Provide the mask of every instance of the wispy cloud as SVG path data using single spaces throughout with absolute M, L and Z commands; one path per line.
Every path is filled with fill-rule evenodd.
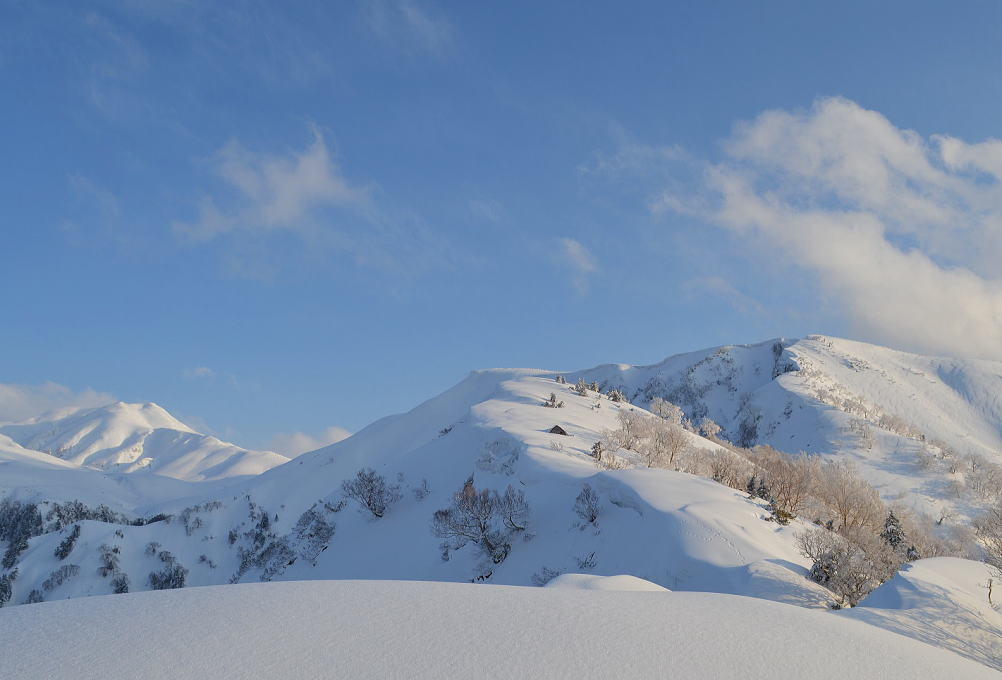
M 368 190 L 350 184 L 334 161 L 322 133 L 314 128 L 312 142 L 304 150 L 283 156 L 249 151 L 237 140 L 230 141 L 211 160 L 212 170 L 234 193 L 227 208 L 220 207 L 216 199 L 208 196 L 201 200 L 198 220 L 190 223 L 176 222 L 171 226 L 177 235 L 189 241 L 206 241 L 231 232 L 265 232 L 279 230 L 305 231 L 315 227 L 313 220 L 315 211 L 327 207 L 349 207 L 360 208 L 368 202 Z
M 217 375 L 216 371 L 208 367 L 202 366 L 185 369 L 182 373 L 183 377 L 190 380 L 204 379 L 207 380 L 214 380 Z
M 845 99 L 831 98 L 818 101 L 808 112 L 770 111 L 739 125 L 724 146 L 726 159 L 702 166 L 700 191 L 693 195 L 666 190 L 654 204 L 654 212 L 675 211 L 705 219 L 752 241 L 767 245 L 776 261 L 791 262 L 817 277 L 825 292 L 838 303 L 857 333 L 877 341 L 921 351 L 1002 358 L 1002 284 L 997 263 L 1002 255 L 1002 140 L 971 144 L 949 136 L 928 137 L 896 127 L 885 117 Z
M 0 423 L 18 421 L 36 417 L 55 410 L 71 408 L 86 408 L 102 406 L 114 402 L 115 396 L 88 388 L 77 392 L 53 381 L 38 385 L 10 384 L 0 383 Z
M 411 53 L 426 53 L 440 58 L 446 56 L 454 46 L 454 28 L 444 17 L 435 15 L 412 0 L 368 0 L 363 7 L 364 24 L 371 33 L 393 49 Z
M 291 457 L 295 457 L 302 454 L 337 442 L 351 436 L 352 432 L 340 427 L 332 426 L 327 428 L 317 436 L 312 436 L 302 432 L 284 433 L 276 434 L 271 440 L 267 449 Z
M 589 289 L 589 276 L 597 271 L 597 264 L 595 259 L 585 246 L 575 239 L 565 237 L 559 239 L 561 259 L 568 268 L 571 274 L 571 282 L 576 291 L 580 294 L 586 294 Z

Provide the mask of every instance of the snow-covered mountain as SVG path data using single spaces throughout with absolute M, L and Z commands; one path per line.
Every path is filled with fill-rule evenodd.
M 570 379 L 596 380 L 607 389 L 620 389 L 634 403 L 645 407 L 657 396 L 678 404 L 695 423 L 707 416 L 721 426 L 723 437 L 744 446 L 767 444 L 786 452 L 802 451 L 851 459 L 887 501 L 904 502 L 936 519 L 950 516 L 969 520 L 1002 483 L 1002 471 L 990 467 L 1002 465 L 1002 362 L 922 356 L 855 341 L 815 335 L 801 340 L 776 339 L 752 345 L 725 346 L 674 356 L 651 366 L 612 364 L 566 375 Z M 973 466 L 977 474 L 963 474 Z
M 644 409 L 658 395 L 679 404 L 694 422 L 708 416 L 722 425 L 726 438 L 853 460 L 889 502 L 955 515 L 942 524 L 962 525 L 982 502 L 951 464 L 973 455 L 990 464 L 1002 421 L 995 396 L 1002 365 L 921 357 L 863 344 L 816 337 L 728 347 L 672 357 L 654 366 L 607 365 L 571 374 L 521 368 L 475 371 L 457 385 L 404 414 L 384 417 L 347 439 L 250 476 L 196 483 L 167 478 L 167 473 L 203 480 L 222 464 L 201 453 L 207 440 L 154 406 L 118 405 L 0 428 L 0 526 L 26 527 L 29 535 L 0 576 L 7 579 L 9 604 L 170 587 L 281 580 L 380 579 L 483 583 L 515 586 L 595 583 L 594 578 L 630 575 L 671 590 L 747 596 L 821 610 L 832 602 L 829 591 L 807 578 L 810 563 L 797 546 L 797 535 L 813 526 L 806 520 L 776 523 L 765 501 L 694 474 L 640 466 L 598 465 L 592 449 L 630 413 L 654 420 Z M 925 589 L 962 600 L 979 591 L 984 566 L 966 562 Z M 491 510 L 466 534 L 442 532 L 459 498 Z M 1002 637 L 999 621 L 989 621 L 967 603 L 937 610 L 982 628 L 988 649 Z M 738 455 L 718 441 L 686 431 L 686 448 L 712 458 Z M 910 614 L 877 613 L 863 621 L 895 630 L 926 630 L 907 621 Z M 916 588 L 914 579 L 885 587 L 877 610 L 892 608 L 889 594 Z M 367 505 L 353 483 L 383 488 L 378 503 Z M 572 387 L 577 378 L 600 383 L 603 392 Z M 621 390 L 633 403 L 610 398 L 613 390 Z M 126 474 L 138 467 L 161 474 Z M 585 495 L 593 516 L 579 509 Z M 974 649 L 958 651 L 984 662 Z
M 19 423 L 0 426 L 0 433 L 26 449 L 43 452 L 77 466 L 123 473 L 148 472 L 189 481 L 217 480 L 241 475 L 256 475 L 289 460 L 274 452 L 248 450 L 196 432 L 155 403 L 135 404 L 118 402 L 103 407 L 57 412 Z

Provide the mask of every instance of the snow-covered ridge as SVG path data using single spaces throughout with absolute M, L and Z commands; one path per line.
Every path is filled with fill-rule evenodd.
M 136 404 L 117 402 L 103 407 L 63 411 L 22 422 L 0 426 L 0 433 L 26 449 L 42 452 L 77 466 L 122 473 L 149 472 L 190 481 L 214 480 L 243 475 L 255 475 L 288 461 L 285 457 L 272 452 L 250 451 L 197 432 L 154 403 Z
M 707 416 L 722 426 L 725 438 L 742 445 L 768 444 L 780 450 L 849 457 L 888 502 L 906 501 L 917 511 L 938 519 L 945 517 L 968 521 L 991 496 L 994 485 L 984 485 L 984 474 L 963 476 L 970 457 L 1002 467 L 1002 362 L 922 356 L 859 342 L 823 336 L 812 336 L 798 340 L 780 338 L 756 344 L 726 346 L 677 355 L 650 366 L 611 364 L 566 375 L 571 381 L 581 377 L 624 392 L 631 401 L 644 407 L 656 396 L 677 403 L 695 423 Z

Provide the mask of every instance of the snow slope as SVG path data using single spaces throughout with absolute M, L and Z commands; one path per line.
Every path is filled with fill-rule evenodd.
M 599 381 L 606 389 L 621 389 L 634 403 L 645 406 L 657 395 L 679 405 L 694 422 L 708 416 L 723 427 L 722 436 L 741 445 L 768 444 L 784 451 L 803 451 L 851 458 L 886 501 L 906 505 L 935 519 L 952 516 L 963 523 L 976 513 L 985 499 L 957 491 L 957 483 L 963 481 L 964 455 L 973 454 L 1002 465 L 1002 362 L 928 357 L 838 338 L 811 336 L 800 340 L 776 339 L 752 345 L 727 346 L 673 356 L 653 366 L 611 364 L 566 375 L 571 380 Z
M 994 602 L 1002 601 L 1002 587 L 997 576 L 983 563 L 946 557 L 921 560 L 904 565 L 898 575 L 878 588 L 863 600 L 860 605 L 839 615 L 868 623 L 931 644 L 947 648 L 957 653 L 1002 671 L 1002 614 L 988 603 L 987 586 L 990 579 L 996 581 Z
M 154 403 L 134 404 L 118 402 L 104 407 L 59 412 L 20 423 L 0 426 L 0 434 L 5 435 L 25 448 L 43 452 L 76 465 L 102 470 L 126 473 L 144 471 L 190 481 L 215 480 L 244 475 L 255 475 L 288 461 L 286 457 L 270 452 L 250 451 L 196 432 Z
M 804 678 L 996 678 L 998 673 L 954 654 L 844 618 L 750 598 L 705 593 L 609 592 L 406 582 L 318 581 L 230 586 L 104 597 L 0 610 L 0 651 L 5 677 L 15 680 L 58 677 L 95 678 L 129 677 L 187 679 L 307 677 L 340 678 L 544 677 L 551 678 L 666 677 L 694 679 L 735 677 Z

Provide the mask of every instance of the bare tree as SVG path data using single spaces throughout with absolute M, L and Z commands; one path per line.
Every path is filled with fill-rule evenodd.
M 867 526 L 879 531 L 885 515 L 885 510 L 875 489 L 858 476 L 851 462 L 842 460 L 823 463 L 819 468 L 816 496 L 834 516 L 837 521 L 836 529 L 842 532 L 858 527 Z
M 355 478 L 343 481 L 342 490 L 346 496 L 357 501 L 371 512 L 374 517 L 379 518 L 383 517 L 388 507 L 399 500 L 401 496 L 398 486 L 388 484 L 386 479 L 370 468 L 364 468 L 357 473 Z
M 471 476 L 454 496 L 451 506 L 435 512 L 432 521 L 432 531 L 437 537 L 445 539 L 444 554 L 450 549 L 458 549 L 471 542 L 479 546 L 495 564 L 502 562 L 510 552 L 512 534 L 526 529 L 529 513 L 529 508 L 522 493 L 509 486 L 503 495 L 489 489 L 476 490 Z

